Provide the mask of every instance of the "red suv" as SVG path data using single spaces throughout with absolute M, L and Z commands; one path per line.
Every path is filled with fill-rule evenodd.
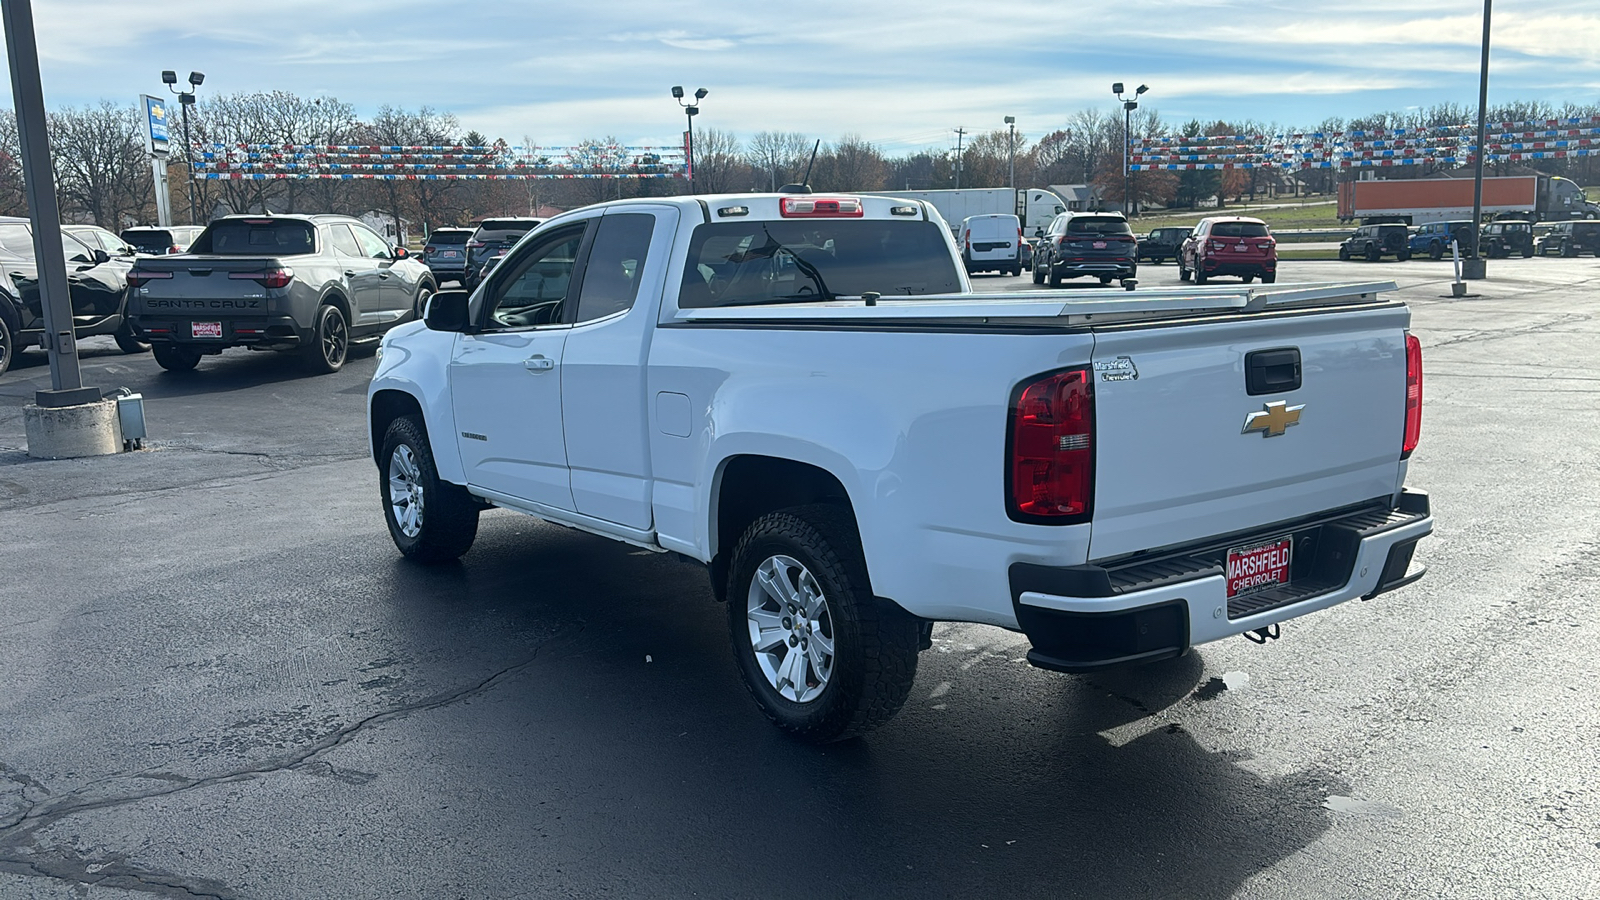
M 1247 284 L 1259 275 L 1263 283 L 1274 283 L 1276 275 L 1276 242 L 1265 223 L 1258 219 L 1235 216 L 1220 216 L 1201 219 L 1192 234 L 1180 247 L 1178 258 L 1180 280 L 1187 281 L 1192 275 L 1196 284 L 1204 284 L 1210 277 L 1220 275 L 1239 276 Z

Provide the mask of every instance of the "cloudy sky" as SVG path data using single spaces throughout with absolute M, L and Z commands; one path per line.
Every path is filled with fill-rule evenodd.
M 1168 120 L 1250 118 L 1290 126 L 1445 102 L 1475 106 L 1482 10 L 1476 0 L 1143 0 L 943 3 L 938 0 L 814 0 L 802 3 L 714 0 L 685 4 L 623 0 L 580 4 L 506 0 L 277 0 L 243 3 L 230 0 L 33 0 L 47 102 L 53 107 L 162 92 L 160 69 L 205 72 L 204 93 L 281 89 L 349 101 L 365 116 L 384 103 L 452 110 L 466 127 L 518 143 L 525 134 L 546 145 L 610 134 L 632 143 L 665 143 L 682 130 L 683 116 L 667 91 L 674 84 L 711 90 L 696 126 L 725 128 L 743 136 L 771 128 L 828 138 L 854 132 L 892 152 L 949 145 L 954 127 L 987 131 L 1014 114 L 1020 130 L 1035 137 L 1061 126 L 1071 114 L 1092 104 L 1116 111 L 1110 83 L 1149 84 L 1145 102 Z M 1500 0 L 1495 5 L 1490 100 L 1600 101 L 1600 0 Z

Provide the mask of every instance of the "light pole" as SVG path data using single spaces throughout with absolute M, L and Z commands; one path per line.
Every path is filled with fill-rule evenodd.
M 697 193 L 694 177 L 693 137 L 693 119 L 698 113 L 698 104 L 708 95 L 708 90 L 704 88 L 697 89 L 692 101 L 686 101 L 684 91 L 680 85 L 671 87 L 672 95 L 684 109 L 688 123 L 686 152 L 687 174 L 691 194 Z
M 195 169 L 192 158 L 193 148 L 190 135 L 188 108 L 195 104 L 195 91 L 204 81 L 204 73 L 192 70 L 188 77 L 189 91 L 182 91 L 177 88 L 177 76 L 174 70 L 163 70 L 162 79 L 170 91 L 178 96 L 181 111 L 185 146 L 184 158 L 188 168 L 187 182 L 190 219 L 190 225 L 196 224 L 196 209 L 194 185 Z
M 1009 151 L 1008 186 L 1014 190 L 1015 186 L 1015 116 L 1005 116 L 1004 121 L 1008 128 L 1008 147 Z
M 962 148 L 963 139 L 966 132 L 965 128 L 958 128 L 954 130 L 958 137 L 958 147 L 955 162 L 955 188 L 959 190 L 961 178 L 963 153 Z
M 1146 85 L 1138 86 L 1131 98 L 1124 98 L 1124 85 L 1120 81 L 1112 85 L 1113 94 L 1122 102 L 1125 114 L 1124 144 L 1123 151 L 1124 185 L 1124 210 L 1130 217 L 1135 214 L 1131 193 L 1131 172 L 1129 166 L 1129 155 L 1131 120 L 1131 112 L 1139 107 L 1138 97 L 1150 89 Z
M 1486 279 L 1486 263 L 1480 254 L 1480 235 L 1482 211 L 1482 195 L 1484 162 L 1487 151 L 1486 142 L 1486 112 L 1490 41 L 1491 0 L 1484 0 L 1483 27 L 1480 72 L 1480 84 L 1477 129 L 1477 151 L 1475 155 L 1474 188 L 1474 205 L 1471 238 L 1470 259 L 1462 264 L 1463 279 Z

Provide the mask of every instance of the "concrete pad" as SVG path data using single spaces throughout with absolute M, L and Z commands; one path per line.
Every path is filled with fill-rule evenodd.
M 113 454 L 121 451 L 123 442 L 115 401 L 101 400 L 91 403 L 55 408 L 49 408 L 30 404 L 23 406 L 28 455 L 40 459 L 64 459 Z

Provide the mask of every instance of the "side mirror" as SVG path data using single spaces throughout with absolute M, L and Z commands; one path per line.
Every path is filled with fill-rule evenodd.
M 464 332 L 469 324 L 468 301 L 471 292 L 464 290 L 439 291 L 431 296 L 424 314 L 424 324 L 431 330 L 446 332 Z
M 94 264 L 103 264 L 109 262 L 111 258 L 108 252 L 103 249 L 96 249 L 92 250 L 93 256 Z
M 396 246 L 394 249 L 394 258 L 398 260 L 408 258 L 410 255 L 409 251 L 403 246 Z

